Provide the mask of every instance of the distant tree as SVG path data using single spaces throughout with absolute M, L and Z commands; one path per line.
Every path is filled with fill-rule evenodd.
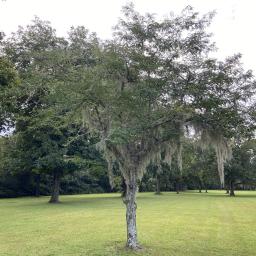
M 160 195 L 161 193 L 161 177 L 163 173 L 162 165 L 161 163 L 157 164 L 154 162 L 150 164 L 149 165 L 147 168 L 147 172 L 149 172 L 154 180 L 155 193 L 156 195 Z M 147 181 L 148 183 L 148 180 Z
M 256 186 L 256 168 L 255 170 L 256 164 L 256 145 L 255 140 L 249 140 L 251 141 L 246 141 L 241 144 L 236 146 L 233 151 L 233 157 L 229 164 L 225 165 L 226 179 L 229 190 L 229 196 L 235 196 L 235 187 L 242 186 Z
M 219 187 L 218 172 L 217 173 L 216 157 L 212 149 L 203 150 L 192 142 L 187 142 L 184 148 L 184 154 L 186 154 L 184 161 L 184 180 L 188 185 L 198 189 L 200 193 L 204 189 L 207 193 L 208 188 Z

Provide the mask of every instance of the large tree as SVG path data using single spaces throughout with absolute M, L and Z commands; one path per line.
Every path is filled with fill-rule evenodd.
M 97 47 L 98 42 L 95 34 L 91 34 L 83 27 L 71 28 L 67 39 L 62 38 L 57 36 L 55 31 L 47 21 L 43 21 L 36 17 L 31 24 L 25 27 L 20 27 L 17 32 L 2 41 L 1 45 L 3 54 L 14 62 L 20 76 L 21 83 L 18 92 L 11 91 L 17 103 L 17 108 L 13 111 L 16 116 L 14 133 L 18 140 L 18 144 L 16 152 L 19 153 L 20 165 L 16 166 L 18 170 L 31 171 L 35 178 L 35 182 L 39 184 L 41 174 L 47 173 L 52 175 L 53 179 L 53 183 L 52 196 L 50 202 L 58 202 L 60 179 L 67 171 L 73 169 L 71 162 L 74 160 L 69 157 L 65 159 L 65 156 L 69 150 L 68 146 L 70 141 L 75 139 L 83 134 L 85 130 L 80 128 L 73 129 L 76 122 L 76 116 L 72 113 L 75 118 L 72 118 L 66 114 L 70 111 L 69 98 L 72 102 L 72 97 L 61 98 L 57 87 L 60 84 L 64 84 L 68 81 L 71 85 L 70 88 L 66 88 L 67 93 L 73 90 L 71 86 L 75 83 L 82 83 L 85 79 L 83 69 L 94 65 L 93 52 Z M 62 108 L 57 108 L 56 99 L 59 103 L 64 101 L 66 105 Z M 71 104 L 73 108 L 80 107 Z M 88 155 L 83 157 L 88 160 Z
M 211 13 L 201 17 L 189 7 L 184 10 L 180 16 L 171 16 L 158 22 L 153 15 L 147 14 L 143 16 L 133 10 L 133 5 L 128 5 L 123 10 L 125 18 L 121 19 L 115 29 L 113 41 L 107 42 L 101 47 L 94 51 L 96 64 L 92 66 L 84 66 L 83 71 L 82 80 L 70 82 L 72 90 L 68 95 L 75 103 L 81 107 L 86 122 L 91 132 L 96 132 L 100 138 L 99 146 L 103 151 L 111 172 L 114 163 L 118 165 L 126 184 L 126 192 L 123 200 L 126 206 L 127 236 L 127 246 L 132 249 L 140 248 L 137 236 L 136 217 L 136 194 L 138 187 L 138 183 L 150 162 L 160 160 L 161 154 L 165 156 L 163 160 L 168 163 L 175 151 L 177 155 L 179 169 L 182 170 L 182 144 L 186 133 L 193 130 L 192 134 L 200 137 L 204 146 L 213 146 L 216 152 L 222 186 L 224 182 L 224 163 L 230 156 L 230 148 L 228 142 L 234 135 L 237 129 L 245 126 L 243 102 L 252 94 L 252 72 L 244 72 L 241 67 L 239 54 L 222 62 L 208 57 L 210 51 L 214 49 L 214 45 L 210 41 L 210 35 L 205 32 L 213 15 Z
M 57 83 L 62 82 L 65 78 L 65 67 L 60 60 L 63 56 L 59 53 L 65 50 L 66 41 L 63 38 L 57 37 L 55 31 L 48 22 L 35 18 L 32 24 L 25 27 L 19 27 L 18 31 L 9 37 L 2 40 L 1 45 L 3 55 L 14 63 L 20 78 L 20 86 L 16 91 L 12 90 L 12 98 L 15 99 L 16 104 L 12 112 L 15 117 L 15 128 L 14 133 L 18 144 L 16 153 L 19 153 L 20 164 L 16 166 L 18 170 L 27 172 L 31 171 L 34 175 L 36 182 L 39 183 L 40 175 L 41 171 L 47 171 L 53 175 L 53 181 L 52 198 L 49 202 L 58 202 L 59 186 L 60 178 L 67 168 L 68 163 L 64 160 L 65 149 L 64 145 L 68 137 L 65 133 L 65 111 L 60 112 L 54 108 L 55 101 L 52 92 Z

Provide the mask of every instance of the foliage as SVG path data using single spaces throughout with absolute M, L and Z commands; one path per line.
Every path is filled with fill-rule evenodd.
M 55 30 L 51 26 L 49 22 L 43 21 L 36 17 L 31 25 L 24 28 L 20 27 L 16 33 L 1 42 L 2 50 L 6 57 L 13 61 L 20 76 L 20 86 L 16 90 L 12 90 L 12 100 L 16 102 L 15 108 L 11 110 L 15 117 L 15 127 L 14 134 L 10 140 L 14 145 L 9 154 L 8 164 L 4 168 L 12 172 L 14 176 L 25 174 L 35 180 L 46 174 L 62 176 L 65 174 L 81 169 L 95 170 L 95 174 L 90 176 L 97 176 L 97 169 L 102 169 L 101 173 L 104 180 L 105 173 L 104 168 L 105 164 L 100 158 L 99 154 L 95 154 L 95 149 L 89 146 L 92 140 L 82 134 L 86 131 L 81 128 L 81 123 L 78 123 L 76 119 L 70 119 L 68 106 L 62 109 L 56 107 L 57 93 L 56 86 L 66 80 L 67 70 L 72 71 L 74 67 L 81 67 L 89 57 L 88 46 L 82 41 L 86 38 L 87 32 L 83 27 L 72 28 L 70 32 L 70 50 L 68 54 L 64 55 L 67 44 L 67 40 L 56 36 Z M 84 182 L 77 191 L 94 191 L 90 185 L 84 190 Z M 72 149 L 75 141 L 81 144 L 80 148 Z M 71 54 L 72 63 L 67 62 L 67 57 Z M 85 142 L 78 141 L 76 137 L 84 138 Z M 76 74 L 74 71 L 72 79 L 76 79 Z M 107 190 L 108 188 L 101 188 L 101 192 Z M 87 163 L 91 160 L 91 164 Z M 31 194 L 31 190 L 27 193 Z
M 238 188 L 243 188 L 243 189 L 247 188 L 247 189 L 255 186 L 256 184 L 256 176 L 255 169 L 256 165 L 255 158 L 255 153 L 256 147 L 255 140 L 251 140 L 243 142 L 239 146 L 239 144 L 234 148 L 233 157 L 229 164 L 226 167 L 226 178 L 229 189 L 231 185 L 235 186 Z
M 10 61 L 4 57 L 0 56 L 0 132 L 4 132 L 13 125 L 13 116 L 12 114 L 15 103 L 14 97 L 13 97 L 12 93 L 15 89 L 16 91 L 17 86 L 19 83 L 18 75 L 14 67 Z

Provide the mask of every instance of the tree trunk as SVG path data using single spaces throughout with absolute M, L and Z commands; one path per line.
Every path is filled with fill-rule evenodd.
M 176 183 L 176 193 L 179 194 L 180 189 L 180 185 L 178 180 Z
M 230 183 L 230 196 L 235 196 L 234 189 L 234 183 L 232 180 Z
M 202 193 L 202 189 L 205 187 L 206 188 L 206 186 L 204 185 L 204 182 L 203 179 L 201 177 L 199 178 L 199 193 Z M 206 190 L 207 190 L 207 189 Z
M 40 196 L 40 177 L 41 179 L 40 174 L 37 174 L 35 178 L 36 185 L 35 190 L 35 196 L 38 197 Z
M 129 180 L 126 180 L 126 196 L 124 202 L 126 205 L 126 212 L 127 232 L 127 247 L 133 250 L 136 250 L 140 248 L 137 237 L 136 216 L 136 207 L 137 209 L 136 200 L 137 184 L 136 175 L 134 171 L 131 171 L 130 174 Z
M 226 186 L 226 194 L 229 194 L 230 193 L 230 189 L 228 183 Z
M 161 194 L 160 187 L 160 177 L 157 173 L 156 178 L 156 190 L 155 194 L 160 195 Z
M 59 203 L 59 198 L 60 182 L 60 175 L 58 173 L 54 173 L 53 176 L 53 185 L 51 197 L 49 203 Z
M 126 197 L 126 185 L 125 180 L 122 176 L 121 190 L 122 189 L 121 193 L 121 197 L 124 198 Z

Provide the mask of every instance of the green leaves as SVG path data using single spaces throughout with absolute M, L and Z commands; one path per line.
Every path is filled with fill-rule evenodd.
M 90 135 L 95 134 L 100 137 L 101 142 L 111 144 L 113 157 L 127 159 L 137 168 L 143 169 L 149 159 L 160 152 L 165 144 L 178 143 L 181 137 L 186 136 L 184 127 L 197 128 L 228 140 L 234 140 L 238 137 L 252 136 L 253 127 L 255 127 L 254 108 L 251 100 L 255 90 L 255 83 L 251 71 L 244 71 L 240 62 L 241 56 L 237 54 L 228 58 L 224 61 L 209 58 L 209 53 L 215 48 L 206 29 L 210 23 L 214 13 L 201 16 L 190 7 L 185 8 L 180 15 L 171 15 L 162 20 L 157 20 L 153 14 L 140 15 L 131 4 L 123 8 L 124 16 L 115 27 L 113 41 L 100 41 L 96 35 L 82 26 L 71 28 L 67 38 L 58 37 L 49 23 L 36 18 L 31 25 L 20 29 L 8 39 L 2 41 L 3 53 L 12 60 L 20 76 L 19 90 L 13 89 L 15 108 L 10 113 L 15 114 L 16 134 L 24 139 L 24 149 L 31 147 L 32 165 L 37 168 L 35 163 L 54 170 L 54 163 L 63 169 L 65 151 L 70 141 L 75 137 L 72 125 L 83 124 L 82 130 L 89 129 Z M 18 81 L 12 67 L 5 61 L 0 67 L 0 78 L 1 88 Z M 79 134 L 80 128 L 76 127 L 75 131 Z M 10 109 L 10 102 L 5 105 Z M 31 143 L 25 142 L 31 138 Z
M 13 124 L 13 112 L 15 108 L 16 104 L 16 100 L 13 94 L 19 88 L 17 88 L 20 81 L 18 77 L 18 75 L 15 69 L 14 70 L 14 66 L 7 58 L 3 57 L 0 57 L 0 132 L 3 131 L 8 130 Z

